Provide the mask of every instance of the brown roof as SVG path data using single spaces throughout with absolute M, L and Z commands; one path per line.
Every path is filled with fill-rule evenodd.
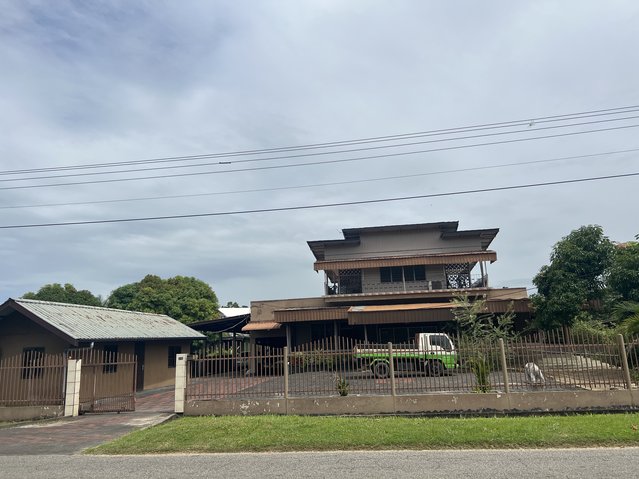
M 242 328 L 242 331 L 258 331 L 273 330 L 281 328 L 281 323 L 275 322 L 253 322 L 246 325 Z
M 348 319 L 348 308 L 336 308 L 296 308 L 280 310 L 275 310 L 273 314 L 276 321 L 281 323 L 288 322 L 316 321 L 337 320 Z
M 493 262 L 497 260 L 496 251 L 481 251 L 458 253 L 445 253 L 430 255 L 400 256 L 394 256 L 358 259 L 326 261 L 315 261 L 314 266 L 315 271 L 325 270 L 360 269 L 396 266 L 425 265 L 440 265 L 455 263 L 475 263 L 479 261 L 488 261 Z

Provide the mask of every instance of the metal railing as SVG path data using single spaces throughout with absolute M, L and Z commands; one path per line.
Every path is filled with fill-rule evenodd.
M 52 355 L 33 350 L 18 355 L 0 360 L 0 406 L 21 406 L 62 405 L 64 401 L 65 359 L 63 354 Z
M 136 371 L 137 362 L 134 354 L 121 353 L 90 349 L 77 351 L 75 355 L 78 359 L 82 359 L 81 370 L 80 395 L 80 412 L 112 412 L 135 411 Z
M 200 356 L 189 359 L 186 398 L 191 400 L 300 397 L 321 397 L 343 395 L 409 395 L 451 392 L 461 393 L 482 392 L 593 390 L 621 389 L 635 386 L 634 381 L 639 379 L 639 339 L 612 337 L 603 339 L 562 331 L 556 331 L 505 341 L 471 341 L 463 337 L 454 337 L 455 350 L 445 351 L 417 351 L 413 344 L 373 344 L 348 338 L 328 338 L 293 348 L 279 348 L 257 347 L 253 353 L 238 357 Z

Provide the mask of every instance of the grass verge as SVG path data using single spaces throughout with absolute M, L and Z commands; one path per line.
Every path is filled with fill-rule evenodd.
M 87 451 L 92 454 L 141 454 L 284 451 L 415 449 L 590 447 L 607 446 L 639 446 L 639 413 L 560 416 L 474 418 L 331 417 L 277 416 L 225 417 L 185 417 L 144 430 L 138 431 Z

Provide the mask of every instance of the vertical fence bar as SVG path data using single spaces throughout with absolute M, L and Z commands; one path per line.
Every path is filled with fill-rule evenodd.
M 288 346 L 284 346 L 283 351 L 283 357 L 284 379 L 284 397 L 288 400 L 289 394 L 289 350 Z
M 395 375 L 393 355 L 393 346 L 391 342 L 388 342 L 389 360 L 390 375 L 391 385 L 391 394 L 393 397 L 396 396 L 396 388 Z
M 623 369 L 626 386 L 626 389 L 631 390 L 632 385 L 629 367 L 628 363 L 623 335 L 618 333 L 617 340 L 619 348 L 619 353 L 621 357 L 621 362 Z
M 499 338 L 499 342 L 500 356 L 502 371 L 503 374 L 504 388 L 505 393 L 510 393 L 510 386 L 507 365 L 505 352 L 504 341 L 502 338 Z

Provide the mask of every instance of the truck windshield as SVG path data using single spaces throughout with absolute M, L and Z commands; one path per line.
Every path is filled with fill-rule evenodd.
M 446 351 L 452 351 L 452 347 L 451 343 L 447 337 L 443 335 L 432 335 L 431 334 L 430 339 L 431 346 L 438 346 L 442 348 Z

